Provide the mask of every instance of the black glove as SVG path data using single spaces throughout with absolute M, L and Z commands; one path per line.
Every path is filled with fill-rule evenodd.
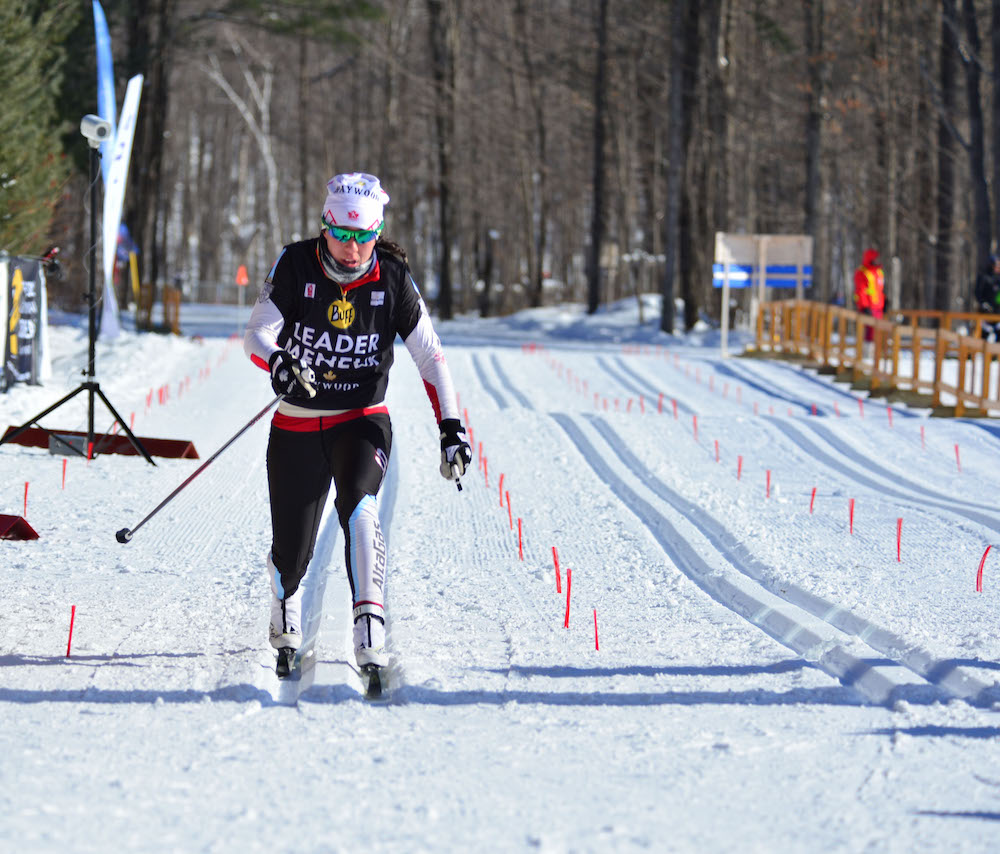
M 312 384 L 315 380 L 315 375 L 312 369 L 301 360 L 294 357 L 285 350 L 279 350 L 272 355 L 269 360 L 272 387 L 276 394 L 289 398 L 307 399 L 315 396 L 316 390 Z
M 462 476 L 472 461 L 472 454 L 470 446 L 465 438 L 466 432 L 459 419 L 443 419 L 439 425 L 440 430 L 441 456 L 440 471 L 443 477 L 453 480 Z

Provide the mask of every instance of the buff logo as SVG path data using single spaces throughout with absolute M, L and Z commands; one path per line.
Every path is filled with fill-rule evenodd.
M 346 329 L 350 327 L 354 321 L 356 316 L 355 310 L 352 304 L 345 299 L 339 299 L 330 304 L 327 312 L 328 320 L 335 328 Z

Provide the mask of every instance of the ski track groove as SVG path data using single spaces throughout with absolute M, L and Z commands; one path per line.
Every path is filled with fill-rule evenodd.
M 478 354 L 472 354 L 472 359 L 473 367 L 481 387 L 496 403 L 498 408 L 502 410 L 508 408 L 508 404 L 504 395 L 493 386 L 483 366 Z
M 490 360 L 501 386 L 506 389 L 515 399 L 521 407 L 530 410 L 536 410 L 531 402 L 517 387 L 510 379 L 502 367 L 496 353 L 493 353 Z
M 687 415 L 696 415 L 696 410 L 682 398 L 671 392 L 663 391 L 654 383 L 640 374 L 620 357 L 616 357 L 618 369 L 629 376 L 637 383 L 641 383 L 645 388 L 646 396 L 657 400 L 660 393 L 677 401 L 678 411 Z M 603 369 L 613 376 L 617 376 L 611 367 L 606 364 L 603 359 L 598 359 Z M 641 395 L 644 388 L 633 386 Z
M 905 687 L 876 668 L 882 662 L 869 662 L 857 658 L 829 637 L 822 637 L 791 616 L 776 609 L 762 599 L 743 590 L 724 577 L 699 556 L 697 548 L 689 541 L 657 510 L 614 472 L 603 454 L 590 442 L 574 419 L 561 413 L 553 413 L 553 417 L 600 479 L 623 501 L 649 531 L 676 567 L 698 587 L 719 604 L 756 626 L 777 641 L 857 693 L 861 700 L 880 705 L 891 705 Z
M 963 517 L 996 533 L 1000 533 L 1000 520 L 983 513 L 976 505 L 950 497 L 892 472 L 879 465 L 876 461 L 844 445 L 823 426 L 812 422 L 808 422 L 808 428 L 819 435 L 838 453 L 850 462 L 862 467 L 863 471 L 858 471 L 846 463 L 840 462 L 816 445 L 800 432 L 797 425 L 793 425 L 786 420 L 764 416 L 767 421 L 816 461 L 834 471 L 846 476 L 856 483 L 868 487 L 885 496 L 891 496 L 924 509 L 932 508 Z
M 776 583 L 767 579 L 772 568 L 757 559 L 712 515 L 686 499 L 650 472 L 628 448 L 627 444 L 605 419 L 599 416 L 587 415 L 587 419 L 637 479 L 691 523 L 736 569 L 774 595 L 826 622 L 844 633 L 857 637 L 878 652 L 900 663 L 922 678 L 942 688 L 952 695 L 973 703 L 990 701 L 985 694 L 992 686 L 960 671 L 955 663 L 936 659 L 924 650 L 914 646 L 901 637 L 840 606 L 787 581 Z

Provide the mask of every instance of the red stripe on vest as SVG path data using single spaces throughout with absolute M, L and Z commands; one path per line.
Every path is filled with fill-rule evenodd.
M 386 406 L 382 405 L 355 409 L 336 415 L 309 417 L 298 417 L 276 412 L 272 420 L 272 425 L 276 428 L 292 432 L 317 432 L 347 421 L 374 414 L 389 414 Z

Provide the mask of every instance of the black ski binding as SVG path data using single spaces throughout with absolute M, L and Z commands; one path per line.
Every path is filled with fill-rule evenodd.
M 381 677 L 382 668 L 375 664 L 368 663 L 362 666 L 361 671 L 365 684 L 365 698 L 369 700 L 377 700 L 382 698 L 383 694 L 382 675 Z
M 276 668 L 276 675 L 280 678 L 286 678 L 291 675 L 294 665 L 296 649 L 289 647 L 283 647 L 278 650 L 278 654 Z

